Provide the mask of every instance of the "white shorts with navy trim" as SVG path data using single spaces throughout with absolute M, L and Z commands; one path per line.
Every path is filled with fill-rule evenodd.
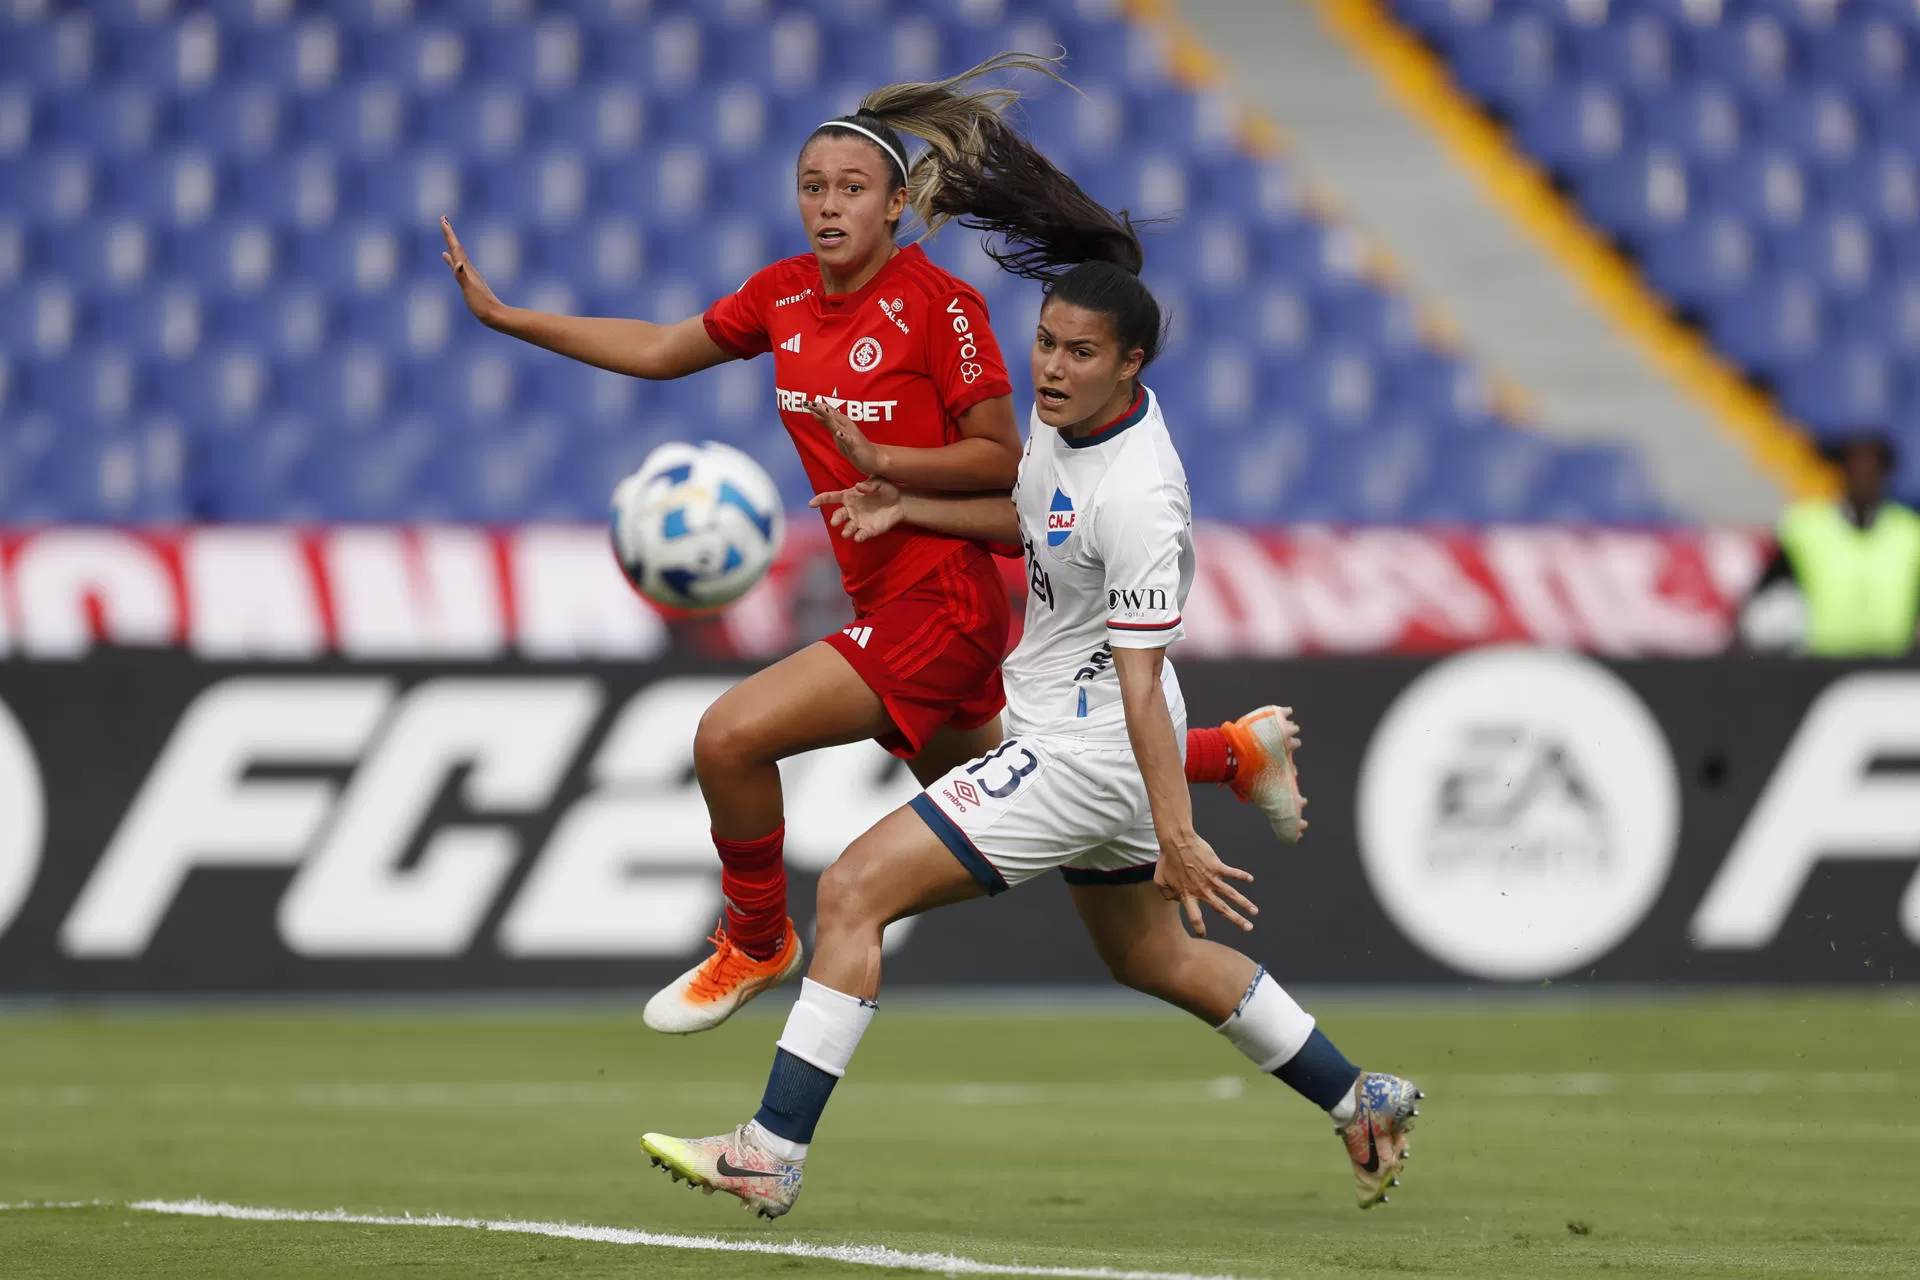
M 1159 853 L 1144 782 L 1131 749 L 1066 737 L 1034 735 L 1008 740 L 982 757 L 951 770 L 909 803 L 991 895 L 1058 867 L 1070 883 L 1127 883 L 1151 879 Z

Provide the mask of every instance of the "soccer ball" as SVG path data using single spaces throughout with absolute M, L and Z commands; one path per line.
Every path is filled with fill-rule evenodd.
M 720 443 L 673 443 L 659 446 L 613 492 L 609 510 L 613 551 L 628 579 L 641 594 L 660 605 L 683 610 L 712 610 L 738 599 L 763 578 L 777 554 L 785 527 L 778 490 L 766 472 L 743 452 Z

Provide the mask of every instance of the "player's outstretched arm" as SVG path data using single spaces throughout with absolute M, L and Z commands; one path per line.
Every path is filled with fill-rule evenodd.
M 1145 781 L 1160 854 L 1154 880 L 1168 900 L 1178 900 L 1195 934 L 1206 936 L 1199 904 L 1205 903 L 1241 929 L 1250 931 L 1258 909 L 1231 882 L 1252 882 L 1252 874 L 1225 864 L 1194 828 L 1190 793 L 1161 682 L 1166 648 L 1131 648 L 1116 645 L 1112 647 L 1130 743 Z
M 447 247 L 441 256 L 450 268 L 472 313 L 489 327 L 557 353 L 609 371 L 656 380 L 678 378 L 735 358 L 713 340 L 700 316 L 667 326 L 634 319 L 565 316 L 508 306 L 495 295 L 468 258 L 448 218 L 440 222 Z
M 865 473 L 911 489 L 967 492 L 1010 491 L 1017 477 L 1021 443 L 1010 396 L 999 396 L 974 404 L 957 418 L 961 440 L 934 448 L 876 444 L 844 414 L 818 401 L 808 406 L 814 417 L 831 431 L 838 448 L 851 463 Z
M 886 480 L 869 479 L 850 489 L 817 494 L 808 504 L 814 508 L 835 507 L 828 521 L 845 538 L 863 542 L 905 523 L 936 532 L 993 543 L 1017 543 L 1020 535 L 1012 498 L 1003 494 L 929 494 L 905 492 Z

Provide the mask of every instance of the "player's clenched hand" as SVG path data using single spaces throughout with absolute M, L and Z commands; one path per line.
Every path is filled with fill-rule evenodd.
M 1253 874 L 1224 864 L 1206 841 L 1196 833 L 1190 832 L 1173 839 L 1162 839 L 1154 881 L 1168 900 L 1178 900 L 1196 936 L 1206 936 L 1200 906 L 1203 902 L 1243 930 L 1252 930 L 1251 918 L 1259 911 L 1230 881 L 1252 882 Z
M 839 411 L 818 400 L 813 400 L 806 406 L 817 421 L 829 429 L 840 452 L 860 471 L 870 476 L 879 474 L 885 469 L 883 450 L 867 438 L 857 425 Z
M 448 218 L 442 217 L 441 227 L 447 248 L 441 256 L 452 270 L 463 294 L 463 298 L 475 316 L 490 327 L 494 327 L 506 308 L 485 282 L 467 256 Z
M 889 531 L 901 522 L 904 517 L 901 491 L 885 480 L 868 479 L 849 489 L 818 494 L 808 503 L 812 508 L 835 507 L 829 523 L 839 529 L 843 538 L 864 541 Z

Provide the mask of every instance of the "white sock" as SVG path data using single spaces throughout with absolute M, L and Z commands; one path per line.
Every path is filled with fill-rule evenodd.
M 1340 1125 L 1344 1126 L 1355 1116 L 1357 1108 L 1357 1095 L 1358 1079 L 1335 1106 L 1329 1109 L 1328 1114 Z
M 750 1138 L 763 1149 L 785 1161 L 794 1162 L 804 1161 L 810 1144 L 791 1141 L 767 1130 L 755 1119 L 748 1124 Z
M 876 1012 L 877 1004 L 835 990 L 804 977 L 800 994 L 791 1010 L 777 1047 L 836 1077 L 843 1077 L 860 1040 Z
M 1315 1024 L 1313 1017 L 1298 1005 L 1261 966 L 1232 1016 L 1216 1028 L 1264 1073 L 1270 1073 L 1294 1057 L 1312 1034 Z

